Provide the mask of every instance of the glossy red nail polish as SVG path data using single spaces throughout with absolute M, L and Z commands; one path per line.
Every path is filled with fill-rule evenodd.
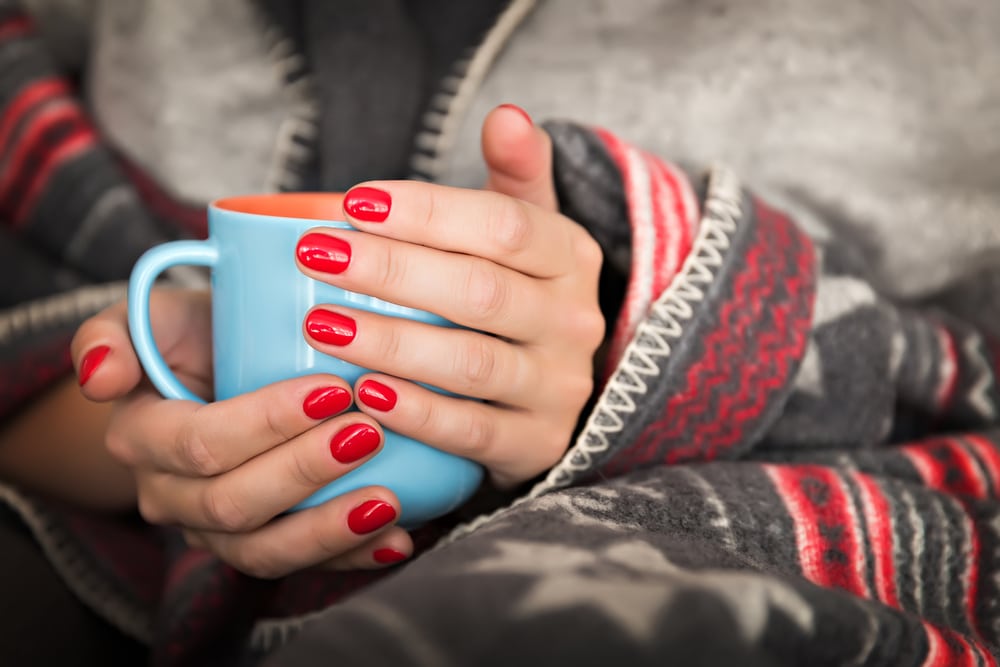
M 307 316 L 305 326 L 310 337 L 319 342 L 339 346 L 345 346 L 353 340 L 356 334 L 356 322 L 351 318 L 335 312 L 321 309 L 312 310 Z
M 305 399 L 303 403 L 303 411 L 310 419 L 322 420 L 344 411 L 351 403 L 352 399 L 350 392 L 341 387 L 333 386 L 331 387 L 322 387 L 311 392 Z
M 326 273 L 338 274 L 347 269 L 351 259 L 351 248 L 348 242 L 340 238 L 318 233 L 309 233 L 300 238 L 296 250 L 296 254 L 300 262 L 308 268 Z
M 528 124 L 532 126 L 534 125 L 533 121 L 531 117 L 524 109 L 519 106 L 510 103 L 506 103 L 498 106 L 498 108 L 510 109 L 520 114 L 525 120 Z
M 375 380 L 367 379 L 358 387 L 357 392 L 359 401 L 365 405 L 374 409 L 385 412 L 390 410 L 395 407 L 397 400 L 397 395 L 395 391 L 389 387 Z
M 385 222 L 391 208 L 391 197 L 389 193 L 378 189 L 364 186 L 360 186 L 351 189 L 346 193 L 343 206 L 345 211 L 353 218 L 366 222 Z
M 355 508 L 348 514 L 348 526 L 353 533 L 361 535 L 367 534 L 379 529 L 393 521 L 397 515 L 395 508 L 387 502 L 379 500 L 368 500 Z
M 378 448 L 380 437 L 378 431 L 368 424 L 360 423 L 350 425 L 335 434 L 330 440 L 330 450 L 332 455 L 338 462 L 346 464 L 359 460 L 370 454 Z
M 381 548 L 375 550 L 373 553 L 373 558 L 376 563 L 383 564 L 390 564 L 397 563 L 407 558 L 407 555 L 397 550 L 389 548 Z
M 91 378 L 93 374 L 105 359 L 110 351 L 110 347 L 106 345 L 102 345 L 92 349 L 85 354 L 80 364 L 78 378 L 78 382 L 81 387 Z

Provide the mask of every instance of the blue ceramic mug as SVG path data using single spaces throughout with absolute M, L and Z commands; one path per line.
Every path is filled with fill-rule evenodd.
M 295 264 L 295 248 L 300 235 L 317 226 L 351 229 L 341 218 L 343 194 L 289 193 L 228 198 L 213 202 L 208 208 L 209 238 L 203 241 L 177 241 L 154 247 L 140 258 L 132 271 L 128 295 L 130 332 L 135 350 L 151 382 L 166 398 L 202 401 L 180 382 L 165 363 L 153 340 L 149 311 L 150 290 L 159 274 L 175 265 L 207 266 L 211 269 L 212 308 L 215 398 L 221 400 L 252 391 L 280 380 L 315 373 L 332 373 L 352 384 L 367 370 L 315 350 L 305 340 L 301 326 L 306 312 L 318 304 L 338 305 L 445 326 L 455 326 L 438 316 L 327 285 L 303 275 Z M 400 526 L 412 527 L 453 510 L 470 497 L 481 482 L 483 472 L 479 465 L 386 430 L 384 447 L 374 458 L 318 491 L 293 509 L 313 506 L 345 492 L 372 485 L 385 486 L 395 493 L 401 504 Z

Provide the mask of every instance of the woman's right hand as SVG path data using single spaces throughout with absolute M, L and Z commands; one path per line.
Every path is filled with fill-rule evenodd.
M 327 484 L 373 457 L 383 444 L 381 426 L 360 412 L 343 413 L 351 404 L 351 389 L 342 379 L 327 374 L 289 379 L 231 399 L 204 404 L 162 398 L 146 379 L 129 339 L 126 304 L 118 303 L 84 323 L 73 340 L 72 353 L 85 396 L 97 402 L 115 401 L 105 443 L 113 456 L 133 470 L 137 486 L 139 510 L 148 522 L 180 526 L 190 543 L 210 550 L 223 560 L 249 575 L 271 579 L 318 564 L 339 569 L 372 568 L 403 560 L 414 549 L 408 533 L 394 525 L 400 503 L 388 489 L 374 486 L 350 492 L 317 506 L 285 515 L 285 511 Z M 155 289 L 149 305 L 154 335 L 167 364 L 193 392 L 207 398 L 211 392 L 211 318 L 208 292 Z

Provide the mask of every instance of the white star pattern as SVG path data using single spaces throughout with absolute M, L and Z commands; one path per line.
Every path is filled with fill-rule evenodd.
M 839 318 L 861 307 L 876 304 L 877 296 L 869 284 L 859 279 L 848 276 L 828 276 L 818 281 L 813 318 L 813 327 L 818 327 Z
M 529 575 L 538 578 L 514 607 L 515 611 L 527 617 L 583 606 L 599 611 L 637 641 L 647 641 L 653 636 L 660 611 L 668 606 L 679 593 L 702 590 L 725 602 L 744 639 L 755 642 L 767 624 L 769 609 L 777 608 L 806 633 L 812 632 L 814 625 L 813 610 L 795 590 L 781 582 L 758 574 L 718 570 L 690 571 L 675 566 L 650 544 L 636 540 L 616 543 L 598 550 L 515 540 L 501 540 L 496 543 L 497 553 L 471 564 L 466 572 L 470 574 L 495 573 Z
M 801 362 L 798 374 L 795 380 L 795 387 L 797 391 L 820 398 L 824 397 L 822 360 L 817 347 L 814 343 L 810 343 L 807 347 Z

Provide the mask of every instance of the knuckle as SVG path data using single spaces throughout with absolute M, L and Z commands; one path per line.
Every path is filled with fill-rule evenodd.
M 603 264 L 604 258 L 603 251 L 599 243 L 591 236 L 587 232 L 580 233 L 577 249 L 578 260 L 581 266 L 594 271 L 598 271 Z
M 288 433 L 286 428 L 284 427 L 280 418 L 275 412 L 280 409 L 280 403 L 269 401 L 263 409 L 264 417 L 265 427 L 272 438 L 280 442 L 288 441 L 294 434 Z
M 393 326 L 380 327 L 376 348 L 377 358 L 382 362 L 388 364 L 393 364 L 400 358 L 401 342 L 400 331 L 399 327 Z
M 387 292 L 397 291 L 404 283 L 407 272 L 406 265 L 405 253 L 394 252 L 392 244 L 384 244 L 381 249 L 383 254 L 381 261 L 375 262 L 376 270 L 375 283 L 378 287 Z
M 477 458 L 487 457 L 493 448 L 496 435 L 495 423 L 485 415 L 475 411 L 470 413 L 463 427 L 463 431 L 460 436 L 461 441 L 472 457 Z
M 569 440 L 566 433 L 558 429 L 550 429 L 550 431 L 542 438 L 537 451 L 540 458 L 540 466 L 541 470 L 546 470 L 557 464 L 563 456 L 568 448 Z
M 570 374 L 566 379 L 566 386 L 563 393 L 575 410 L 582 406 L 590 397 L 594 387 L 594 381 L 590 373 L 579 373 L 577 374 Z
M 509 254 L 515 254 L 523 251 L 530 246 L 532 233 L 532 221 L 526 205 L 521 201 L 507 197 L 498 197 L 495 204 L 490 208 L 487 217 L 487 230 L 488 238 L 494 246 Z
M 464 296 L 467 309 L 472 317 L 481 322 L 488 322 L 495 319 L 505 311 L 510 298 L 510 285 L 504 281 L 496 268 L 486 263 L 474 262 L 469 265 L 464 285 Z
M 231 565 L 245 574 L 260 579 L 277 579 L 287 574 L 290 570 L 281 557 L 276 554 L 270 549 L 257 545 L 252 549 L 241 549 L 229 559 Z
M 498 359 L 496 351 L 487 338 L 476 336 L 460 345 L 454 358 L 456 364 L 455 373 L 467 390 L 475 390 L 489 383 L 498 369 Z
M 306 488 L 316 488 L 328 481 L 321 472 L 316 470 L 315 466 L 311 465 L 309 460 L 301 448 L 293 448 L 290 456 L 289 473 L 296 484 Z
M 202 495 L 202 510 L 207 520 L 214 528 L 223 532 L 234 533 L 243 532 L 252 527 L 251 518 L 244 508 L 233 497 L 225 485 L 215 483 L 207 486 Z
M 425 230 L 431 230 L 434 226 L 436 217 L 438 214 L 439 203 L 437 200 L 436 188 L 419 188 L 412 193 L 416 197 L 420 197 L 418 208 L 424 213 L 415 217 L 416 221 Z
M 137 458 L 130 439 L 114 429 L 110 429 L 106 432 L 105 439 L 105 448 L 114 459 L 127 466 L 131 466 L 135 465 Z
M 141 490 L 138 495 L 137 502 L 138 510 L 141 517 L 147 522 L 154 525 L 162 525 L 168 523 L 168 519 L 161 505 L 147 492 Z
M 180 428 L 177 435 L 177 446 L 181 464 L 185 469 L 201 476 L 213 476 L 223 472 L 223 468 L 208 443 L 203 436 L 200 427 L 200 419 L 196 418 L 185 422 Z
M 413 426 L 412 433 L 418 436 L 417 439 L 434 440 L 439 430 L 439 419 L 438 410 L 435 409 L 436 402 L 432 400 L 427 401 L 422 401 L 420 405 L 416 407 L 412 424 Z
M 586 345 L 588 351 L 592 351 L 598 347 L 602 341 L 605 334 L 606 324 L 603 316 L 599 309 L 595 306 L 594 308 L 588 308 L 580 311 L 574 319 L 575 324 L 574 331 L 575 337 Z
M 330 523 L 325 521 L 323 522 L 314 522 L 312 526 L 310 538 L 320 551 L 328 559 L 342 554 L 351 546 L 346 542 L 333 531 L 329 530 Z

